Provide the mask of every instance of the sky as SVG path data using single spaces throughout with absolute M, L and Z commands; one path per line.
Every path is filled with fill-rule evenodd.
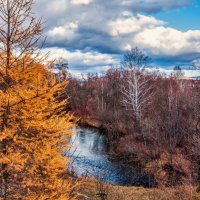
M 71 73 L 78 75 L 82 73 L 101 73 L 113 66 L 118 65 L 124 53 L 132 48 L 137 47 L 146 53 L 151 59 L 151 65 L 153 68 L 172 69 L 175 65 L 179 65 L 188 70 L 194 63 L 200 66 L 200 0 L 35 0 L 34 11 L 38 17 L 42 16 L 45 22 L 44 35 L 48 37 L 43 52 L 50 52 L 50 56 L 59 60 L 68 60 Z M 187 72 L 187 76 L 194 76 L 199 75 L 197 70 L 196 72 Z

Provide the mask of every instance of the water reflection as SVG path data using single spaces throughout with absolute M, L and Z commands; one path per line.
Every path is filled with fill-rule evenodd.
M 102 181 L 110 183 L 116 185 L 137 185 L 138 181 L 141 181 L 141 177 L 138 180 L 138 174 L 134 172 L 130 166 L 124 166 L 116 163 L 112 163 L 108 158 L 108 144 L 105 137 L 95 130 L 87 129 L 83 128 L 79 129 L 74 128 L 75 133 L 70 140 L 70 144 L 74 146 L 68 153 L 71 158 L 72 158 L 71 169 L 79 176 L 87 175 L 90 176 L 101 179 Z M 149 177 L 142 177 L 142 181 L 144 181 Z

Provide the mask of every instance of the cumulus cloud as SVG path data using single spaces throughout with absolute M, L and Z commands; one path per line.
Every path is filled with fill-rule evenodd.
M 78 23 L 76 22 L 72 22 L 70 23 L 65 24 L 62 26 L 58 26 L 54 27 L 50 30 L 48 31 L 47 35 L 49 39 L 49 40 L 53 40 L 57 42 L 61 41 L 62 42 L 68 40 L 73 40 L 76 36 L 76 31 L 78 28 Z
M 36 10 L 40 10 L 43 6 L 45 18 L 48 23 L 47 34 L 48 38 L 47 43 L 47 47 L 58 47 L 70 49 L 74 51 L 78 49 L 84 51 L 97 51 L 101 53 L 120 53 L 136 45 L 145 49 L 153 55 L 167 55 L 174 54 L 173 56 L 180 54 L 187 53 L 199 52 L 199 48 L 193 48 L 194 44 L 198 46 L 200 40 L 199 31 L 194 31 L 182 32 L 165 26 L 165 22 L 148 15 L 136 14 L 136 11 L 144 11 L 148 12 L 149 8 L 158 10 L 175 8 L 188 5 L 192 1 L 188 0 L 179 0 L 175 1 L 169 0 L 137 0 L 133 1 L 129 0 L 111 0 L 109 1 L 103 0 L 43 0 L 39 0 L 38 5 Z
M 105 54 L 100 53 L 91 51 L 92 52 L 83 52 L 79 50 L 73 51 L 74 52 L 65 49 L 63 48 L 46 48 L 41 52 L 44 54 L 48 53 L 49 57 L 48 59 L 51 60 L 55 60 L 59 61 L 60 59 L 65 60 L 67 60 L 69 62 L 70 68 L 72 71 L 80 71 L 80 70 L 84 73 L 91 72 L 95 72 L 96 70 L 97 69 L 101 71 L 103 71 L 111 66 L 119 63 L 119 58 L 116 54 L 116 56 Z M 73 68 L 70 67 L 73 66 Z
M 182 32 L 175 29 L 162 27 L 163 26 L 157 26 L 159 27 L 149 28 L 145 29 L 139 33 L 134 37 L 133 42 L 143 48 L 151 50 L 151 53 L 155 55 L 177 56 L 178 55 L 193 53 L 197 52 L 200 53 L 200 30 L 198 31 L 192 31 Z
M 143 30 L 144 29 L 154 27 L 160 25 L 164 25 L 164 22 L 156 19 L 153 17 L 141 15 L 139 14 L 135 16 L 133 16 L 129 13 L 128 15 L 125 11 L 123 14 L 122 12 L 122 17 L 110 22 L 109 23 L 108 25 L 110 28 L 111 35 L 116 36 L 124 35 L 129 34 L 137 33 Z
M 169 61 L 181 60 L 189 62 L 196 59 L 200 54 L 200 30 L 189 30 L 185 32 L 167 26 L 167 23 L 151 16 L 151 13 L 165 10 L 181 8 L 192 3 L 192 0 L 133 0 L 59 0 L 36 0 L 35 11 L 38 15 L 43 15 L 46 22 L 46 29 L 47 41 L 46 48 L 53 50 L 55 55 L 61 55 L 65 58 L 67 58 L 75 70 L 80 70 L 82 65 L 82 70 L 91 69 L 97 70 L 101 67 L 105 69 L 106 67 L 116 63 L 116 54 L 120 55 L 125 51 L 136 46 L 145 50 L 148 54 L 154 58 Z M 137 14 L 142 12 L 144 14 Z

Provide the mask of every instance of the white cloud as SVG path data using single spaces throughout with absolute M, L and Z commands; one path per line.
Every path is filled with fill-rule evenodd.
M 57 46 L 69 48 L 76 50 L 84 50 L 89 48 L 97 51 L 105 53 L 106 50 L 113 53 L 118 52 L 122 52 L 133 47 L 137 46 L 140 48 L 147 50 L 150 55 L 167 56 L 177 56 L 185 54 L 193 54 L 200 53 L 200 30 L 190 30 L 183 32 L 173 28 L 166 27 L 166 23 L 151 16 L 147 16 L 139 14 L 135 15 L 128 11 L 122 11 L 116 19 L 106 19 L 101 16 L 98 19 L 94 18 L 92 22 L 88 13 L 84 13 L 83 18 L 77 19 L 73 21 L 69 21 L 57 26 L 52 27 L 47 33 L 48 39 L 48 43 L 51 46 Z
M 192 0 L 117 0 L 36 0 L 36 6 L 35 11 L 39 16 L 43 15 L 47 23 L 46 27 L 47 41 L 47 46 L 54 52 L 54 56 L 67 58 L 75 70 L 80 66 L 86 71 L 86 68 L 98 70 L 104 66 L 110 66 L 112 62 L 116 63 L 114 54 L 121 54 L 126 50 L 136 46 L 145 50 L 151 57 L 158 56 L 161 58 L 165 58 L 169 60 L 175 57 L 181 61 L 189 55 L 188 60 L 192 61 L 195 58 L 200 54 L 200 30 L 190 30 L 183 32 L 174 28 L 168 27 L 166 23 L 149 15 L 150 13 L 169 9 L 175 9 L 183 7 L 189 4 Z M 136 14 L 141 12 L 144 14 Z
M 42 53 L 49 53 L 49 60 L 58 60 L 62 58 L 64 60 L 68 60 L 69 64 L 73 66 L 73 68 L 77 68 L 80 69 L 81 67 L 83 68 L 87 66 L 88 68 L 91 67 L 95 66 L 98 67 L 102 67 L 103 70 L 105 66 L 110 66 L 119 63 L 119 60 L 118 60 L 112 56 L 107 54 L 103 54 L 96 52 L 83 52 L 79 50 L 72 52 L 62 48 L 47 48 L 43 50 Z
M 71 0 L 71 3 L 77 5 L 85 5 L 89 4 L 94 0 Z
M 112 65 L 116 65 L 120 62 L 117 58 L 113 58 L 111 55 L 98 53 L 99 52 L 81 52 L 80 50 L 74 51 L 76 52 L 71 52 L 65 49 L 59 48 L 45 48 L 41 53 L 41 55 L 46 54 L 48 53 L 49 57 L 48 58 L 49 61 L 56 60 L 54 61 L 59 62 L 60 60 L 64 61 L 68 61 L 69 65 L 69 72 L 75 77 L 80 78 L 85 75 L 89 73 L 102 73 L 109 69 Z
M 55 39 L 56 37 L 56 40 L 69 40 L 74 38 L 75 37 L 75 33 L 78 28 L 78 23 L 76 22 L 71 22 L 62 26 L 55 27 L 51 30 L 48 31 L 47 35 L 49 38 L 50 39 Z
M 80 78 L 88 73 L 103 73 L 107 70 L 113 65 L 118 65 L 120 61 L 119 57 L 113 58 L 113 56 L 107 54 L 103 54 L 96 52 L 82 52 L 78 50 L 74 52 L 71 52 L 65 49 L 57 48 L 47 48 L 42 51 L 45 55 L 48 51 L 49 55 L 49 60 L 57 60 L 58 62 L 61 60 L 66 61 L 66 59 L 69 63 L 69 70 L 71 74 L 75 77 Z M 148 68 L 146 69 L 152 72 L 158 72 L 164 73 L 167 75 L 173 74 L 171 73 L 175 72 L 172 70 L 166 69 L 161 66 L 158 67 L 160 68 Z M 184 77 L 195 77 L 200 76 L 200 70 L 183 70 L 185 69 L 181 70 L 184 72 Z M 198 63 L 199 63 L 199 60 L 193 62 Z M 173 66 L 170 67 L 173 68 Z
M 190 53 L 199 52 L 200 54 L 200 30 L 198 31 L 192 31 L 182 32 L 172 28 L 168 28 L 161 26 L 157 26 L 159 27 L 149 28 L 145 29 L 136 35 L 133 39 L 133 43 L 143 48 L 148 49 L 155 55 L 160 55 L 173 56 Z
M 153 27 L 160 25 L 164 25 L 165 23 L 162 21 L 158 20 L 153 17 L 141 15 L 139 14 L 135 16 L 129 14 L 127 15 L 126 13 L 122 13 L 122 15 L 123 17 L 109 23 L 109 24 L 111 35 L 115 36 L 119 36 L 125 34 L 136 33 L 143 30 L 144 28 L 148 28 Z

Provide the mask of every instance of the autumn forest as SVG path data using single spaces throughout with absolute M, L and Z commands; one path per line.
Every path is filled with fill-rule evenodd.
M 159 200 L 185 200 L 200 199 L 200 81 L 199 77 L 185 78 L 184 73 L 180 66 L 175 66 L 170 75 L 158 69 L 150 70 L 152 60 L 146 51 L 136 45 L 125 51 L 117 64 L 113 65 L 102 73 L 87 73 L 77 77 L 70 72 L 71 64 L 58 59 L 52 59 L 47 52 L 43 51 L 48 40 L 44 34 L 45 22 L 34 14 L 33 9 L 35 2 L 31 0 L 0 0 L 0 199 L 5 200 L 71 200 L 75 199 L 108 200 L 148 200 L 152 199 Z M 199 73 L 200 67 L 193 65 L 194 69 Z

